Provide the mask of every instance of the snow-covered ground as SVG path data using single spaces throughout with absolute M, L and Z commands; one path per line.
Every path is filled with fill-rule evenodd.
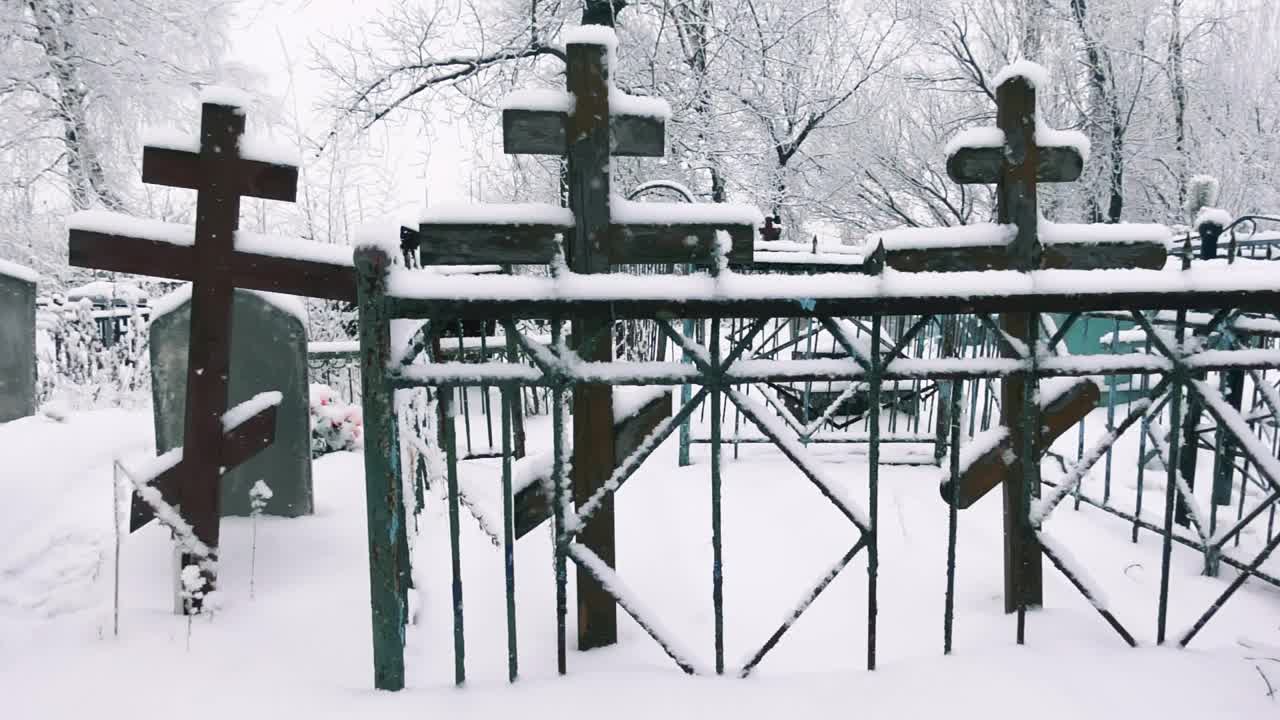
M 882 471 L 878 670 L 865 672 L 866 556 L 860 554 L 748 679 L 685 677 L 624 614 L 618 647 L 570 655 L 568 677 L 556 677 L 554 593 L 548 531 L 539 529 L 520 541 L 516 556 L 521 681 L 507 685 L 502 555 L 464 512 L 463 550 L 468 687 L 453 688 L 447 527 L 442 501 L 434 497 L 425 516 L 416 572 L 425 605 L 407 647 L 409 689 L 396 695 L 372 691 L 362 460 L 358 454 L 336 453 L 315 463 L 316 515 L 298 520 L 264 519 L 258 530 L 256 598 L 249 598 L 250 520 L 223 520 L 222 611 L 188 625 L 171 611 L 172 564 L 166 533 L 153 525 L 128 538 L 122 550 L 120 636 L 112 637 L 111 458 L 137 462 L 152 452 L 148 412 L 97 411 L 73 414 L 64 424 L 38 416 L 0 426 L 0 706 L 7 718 L 529 717 L 586 718 L 845 716 L 888 718 L 1116 717 L 1221 718 L 1278 717 L 1280 698 L 1269 698 L 1267 682 L 1280 687 L 1280 591 L 1248 582 L 1187 650 L 1153 647 L 1159 571 L 1159 540 L 1149 532 L 1132 545 L 1127 524 L 1093 510 L 1061 506 L 1046 525 L 1106 590 L 1114 610 L 1144 647 L 1128 649 L 1054 569 L 1046 564 L 1046 608 L 1028 616 L 1028 645 L 1015 645 L 1013 618 L 1002 614 L 1000 508 L 995 494 L 960 514 L 955 654 L 942 656 L 946 516 L 934 469 L 887 467 Z M 727 450 L 724 501 L 726 644 L 731 668 L 764 641 L 812 582 L 856 540 L 856 532 L 779 453 L 765 446 L 743 446 L 737 459 Z M 678 469 L 670 440 L 620 492 L 618 510 L 619 573 L 667 627 L 711 665 L 712 636 L 709 474 L 704 447 L 694 448 L 695 466 Z M 1170 629 L 1182 629 L 1201 613 L 1231 578 L 1205 579 L 1198 555 L 1175 548 Z M 844 446 L 814 449 L 865 505 L 866 459 Z M 493 460 L 464 462 L 464 483 L 481 503 L 498 481 Z M 1132 462 L 1116 463 L 1116 493 L 1132 496 Z M 1147 474 L 1147 507 L 1158 513 L 1162 483 L 1155 472 Z

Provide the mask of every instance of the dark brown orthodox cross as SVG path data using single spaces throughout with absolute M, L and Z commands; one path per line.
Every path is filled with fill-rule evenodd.
M 665 123 L 661 116 L 611 107 L 611 89 L 606 45 L 571 41 L 566 46 L 568 92 L 572 105 L 569 109 L 509 107 L 503 111 L 504 152 L 567 156 L 568 204 L 572 219 L 561 223 L 519 222 L 430 221 L 419 225 L 420 259 L 423 265 L 474 264 L 543 264 L 552 262 L 559 251 L 558 235 L 564 238 L 564 257 L 571 271 L 581 273 L 605 273 L 611 265 L 647 263 L 711 264 L 716 256 L 716 231 L 727 232 L 733 243 L 726 256 L 734 265 L 751 263 L 755 230 L 753 222 L 671 218 L 671 222 L 619 222 L 611 214 L 610 156 L 662 157 L 665 150 Z M 578 385 L 573 388 L 573 499 L 582 504 L 609 478 L 616 464 L 617 433 L 613 417 L 611 388 L 603 385 Z M 588 572 L 578 568 L 578 648 L 587 649 L 617 642 L 617 624 L 614 600 Z M 612 320 L 607 317 L 575 317 L 571 336 L 574 348 L 587 361 L 608 361 L 613 357 Z M 611 567 L 615 562 L 613 503 L 609 498 L 577 537 Z
M 1160 269 L 1168 256 L 1164 245 L 1156 242 L 1110 243 L 1089 242 L 1042 244 L 1039 235 L 1038 182 L 1069 182 L 1078 179 L 1083 170 L 1084 156 L 1073 144 L 1051 144 L 1037 139 L 1036 89 L 1030 78 L 1014 72 L 996 88 L 997 124 L 1003 144 L 961 147 L 947 158 L 948 175 L 959 184 L 997 184 L 997 223 L 1015 227 L 1012 243 L 985 247 L 937 248 L 887 250 L 886 264 L 898 270 L 923 271 L 1137 268 Z M 1097 406 L 1098 390 L 1088 381 L 1077 383 L 1033 413 L 1039 422 L 1025 416 L 1029 390 L 1026 378 L 1015 376 L 1001 380 L 1001 421 L 1009 433 L 1002 443 L 959 477 L 958 505 L 965 507 L 998 484 L 1003 486 L 1004 513 L 1005 611 L 1042 604 L 1042 570 L 1039 546 L 1027 514 L 1030 493 L 1039 493 L 1039 459 L 1051 441 Z M 1034 350 L 1039 326 L 1038 314 L 1007 313 L 1000 316 L 1000 329 L 1011 342 L 1001 342 L 1006 356 Z M 944 496 L 951 499 L 949 483 Z
M 216 555 L 203 564 L 211 589 L 216 581 L 215 563 L 219 537 L 219 479 L 223 473 L 272 443 L 275 430 L 275 407 L 269 407 L 231 430 L 224 430 L 223 419 L 228 403 L 232 294 L 236 286 L 355 301 L 354 272 L 350 264 L 282 257 L 234 249 L 242 196 L 290 202 L 296 198 L 297 167 L 246 157 L 241 145 L 246 119 L 241 107 L 209 101 L 202 105 L 199 151 L 149 146 L 144 148 L 142 175 L 145 182 L 198 191 L 193 241 L 189 243 L 147 233 L 145 225 L 133 236 L 127 220 L 105 223 L 72 220 L 69 241 L 70 263 L 77 266 L 192 281 L 191 312 L 182 458 L 179 464 L 151 481 L 168 503 L 177 505 L 196 537 Z M 131 530 L 148 523 L 154 514 L 134 493 Z M 197 559 L 183 557 L 184 567 Z

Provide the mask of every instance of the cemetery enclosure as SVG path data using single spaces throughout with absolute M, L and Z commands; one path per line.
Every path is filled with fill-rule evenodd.
M 578 648 L 611 644 L 617 637 L 615 605 L 633 618 L 683 671 L 749 675 L 855 558 L 868 561 L 865 667 L 876 667 L 880 563 L 880 494 L 884 468 L 895 462 L 936 465 L 949 515 L 942 647 L 952 646 L 959 512 L 998 486 L 1002 489 L 1006 609 L 1017 614 L 1015 639 L 1026 639 L 1029 609 L 1041 605 L 1042 558 L 1063 575 L 1125 644 L 1137 644 L 1132 618 L 1116 616 L 1082 564 L 1043 527 L 1050 514 L 1065 501 L 1093 504 L 1161 537 L 1163 555 L 1155 640 L 1187 644 L 1248 578 L 1280 585 L 1263 565 L 1279 541 L 1270 527 L 1280 493 L 1280 465 L 1259 434 L 1280 416 L 1280 399 L 1265 372 L 1280 368 L 1271 316 L 1280 300 L 1280 284 L 1266 268 L 1198 265 L 1166 270 L 1163 227 L 1056 225 L 1040 220 L 1036 183 L 1073 181 L 1086 160 L 1072 137 L 1037 125 L 1033 71 L 1007 72 L 997 87 L 997 142 L 987 133 L 970 134 L 949 151 L 948 170 L 957 183 L 997 185 L 998 224 L 877 234 L 861 256 L 812 275 L 803 263 L 753 262 L 758 215 L 752 208 L 629 202 L 611 194 L 610 155 L 661 156 L 667 108 L 660 101 L 626 95 L 609 84 L 606 33 L 586 30 L 567 45 L 567 93 L 518 95 L 503 103 L 504 150 L 566 157 L 567 207 L 530 205 L 429 208 L 417 228 L 367 238 L 350 260 L 295 243 L 274 249 L 236 229 L 240 196 L 292 200 L 297 169 L 239 151 L 244 113 L 220 99 L 205 103 L 201 140 L 192 147 L 147 147 L 143 179 L 200 191 L 196 225 L 186 229 L 83 216 L 71 224 L 73 263 L 194 280 L 188 352 L 205 360 L 168 373 L 186 374 L 185 457 L 146 479 L 191 522 L 206 551 L 189 554 L 212 581 L 218 539 L 217 496 L 235 487 L 223 467 L 265 458 L 264 446 L 286 444 L 285 403 L 261 407 L 238 426 L 226 419 L 234 363 L 225 347 L 234 294 L 247 287 L 358 301 L 370 587 L 376 687 L 401 689 L 411 581 L 410 549 L 427 473 L 404 459 L 440 448 L 450 536 L 455 681 L 466 679 L 460 531 L 464 510 L 482 519 L 461 488 L 453 392 L 479 387 L 491 454 L 501 462 L 502 520 L 491 536 L 504 554 L 509 678 L 518 676 L 514 544 L 534 527 L 552 521 L 558 671 L 567 671 L 570 560 L 576 568 Z M 792 612 L 761 632 L 755 651 L 737 666 L 725 657 L 722 468 L 726 443 L 772 444 L 847 522 L 840 558 L 801 592 Z M 661 443 L 680 431 L 684 463 L 691 444 L 706 446 L 710 478 L 714 668 L 700 668 L 680 639 L 657 624 L 615 563 L 612 512 L 618 491 Z M 1224 566 L 1237 574 L 1189 631 L 1169 631 L 1166 610 L 1173 543 L 1199 551 L 1210 576 Z M 1140 434 L 1137 509 L 1079 492 L 1085 473 L 1105 462 L 1109 488 L 1112 447 L 1126 433 Z M 520 401 L 527 390 L 548 399 L 553 453 L 548 468 L 516 474 L 515 458 L 524 450 Z M 846 443 L 867 455 L 866 503 L 812 451 L 818 443 Z M 441 419 L 438 438 L 419 437 L 427 423 L 403 424 L 396 390 L 435 388 Z M 1117 316 L 1133 326 L 1124 337 L 1117 321 L 1106 353 L 1059 353 L 1077 327 Z M 614 327 L 650 329 L 671 352 L 644 359 L 615 358 Z M 1196 457 L 1213 432 L 1213 506 L 1207 514 L 1196 505 Z M 492 264 L 549 266 L 549 274 L 451 275 L 421 266 Z M 1148 459 L 1164 477 L 1163 515 L 1140 508 Z M 637 276 L 609 270 L 639 263 L 706 266 L 706 274 Z M 678 403 L 648 394 L 644 403 L 624 410 L 617 387 L 682 388 Z M 1107 432 L 1085 446 L 1083 422 L 1106 392 Z M 446 353 L 453 328 L 471 328 L 477 345 Z M 1081 444 L 1074 456 L 1053 443 L 1079 426 Z M 299 366 L 304 339 L 289 331 L 290 365 Z M 1218 528 L 1219 506 L 1239 502 L 1236 519 Z M 297 480 L 297 505 L 309 507 L 309 478 Z M 345 356 L 349 347 L 317 347 L 314 358 Z M 425 321 L 411 338 L 401 334 L 405 320 Z M 1045 473 L 1045 459 L 1060 463 L 1061 473 Z M 173 381 L 161 392 L 176 406 Z M 1091 378 L 1115 377 L 1102 389 Z
M 559 567 L 571 559 L 599 577 L 616 599 L 686 670 L 694 668 L 680 652 L 680 639 L 666 637 L 644 617 L 641 602 L 625 593 L 623 581 L 573 538 L 603 500 L 613 495 L 650 452 L 704 401 L 715 418 L 730 402 L 850 520 L 850 549 L 828 576 L 818 579 L 794 616 L 784 622 L 751 662 L 735 671 L 746 674 L 857 552 L 868 552 L 872 566 L 868 594 L 875 598 L 876 505 L 882 423 L 879 396 L 886 383 L 921 380 L 973 385 L 982 379 L 1018 375 L 1028 379 L 1110 374 L 1166 376 L 1149 382 L 1145 395 L 1126 405 L 1107 441 L 1088 448 L 1042 494 L 1039 463 L 1023 463 L 1025 488 L 1021 530 L 1086 596 L 1095 597 L 1084 570 L 1071 564 L 1069 549 L 1058 548 L 1038 530 L 1049 512 L 1071 496 L 1085 472 L 1104 457 L 1114 437 L 1128 430 L 1150 433 L 1166 403 L 1171 403 L 1168 457 L 1177 457 L 1183 426 L 1177 410 L 1184 394 L 1196 401 L 1251 463 L 1267 492 L 1252 496 L 1241 520 L 1214 532 L 1205 513 L 1195 512 L 1193 540 L 1174 533 L 1174 512 L 1179 500 L 1195 503 L 1179 485 L 1178 463 L 1167 463 L 1168 491 L 1163 525 L 1131 516 L 1131 522 L 1164 535 L 1163 543 L 1195 543 L 1211 565 L 1221 563 L 1242 571 L 1224 593 L 1224 600 L 1250 576 L 1276 581 L 1258 570 L 1276 544 L 1272 539 L 1253 557 L 1236 557 L 1225 549 L 1244 526 L 1269 512 L 1280 490 L 1271 451 L 1254 436 L 1238 410 L 1224 400 L 1216 387 L 1194 378 L 1197 373 L 1277 367 L 1275 351 L 1201 349 L 1185 339 L 1204 338 L 1208 348 L 1232 335 L 1242 309 L 1265 309 L 1280 297 L 1280 289 L 1186 293 L 1173 279 L 1164 287 L 1116 296 L 1115 292 L 1039 292 L 1024 284 L 1003 295 L 978 294 L 972 285 L 950 297 L 931 288 L 905 287 L 885 298 L 876 283 L 829 288 L 825 298 L 810 278 L 793 278 L 815 297 L 797 301 L 769 283 L 741 277 L 718 287 L 714 279 L 673 277 L 645 292 L 624 292 L 605 282 L 560 287 L 548 279 L 543 299 L 512 299 L 497 282 L 488 294 L 445 281 L 409 283 L 406 271 L 393 271 L 388 280 L 401 294 L 371 293 L 361 299 L 371 327 L 395 317 L 433 318 L 506 317 L 508 333 L 519 338 L 530 365 L 492 362 L 394 366 L 380 386 L 366 379 L 366 392 L 387 397 L 392 388 L 432 385 L 546 386 L 561 398 L 569 384 L 662 385 L 694 384 L 700 388 L 631 455 L 617 466 L 607 484 L 586 502 L 568 507 L 567 444 L 555 430 L 557 460 L 552 487 Z M 773 412 L 739 387 L 752 383 L 804 380 L 866 382 L 870 410 L 866 420 L 871 504 L 865 510 L 838 493 L 822 465 Z M 1070 319 L 1047 338 L 1038 332 L 1021 359 L 958 356 L 921 359 L 902 356 L 933 315 L 976 312 L 981 317 L 1012 307 L 1033 312 L 1063 312 Z M 666 333 L 692 363 L 582 362 L 560 345 L 558 325 L 568 316 L 588 312 L 661 319 Z M 1154 352 L 1075 356 L 1045 356 L 1042 352 L 1058 344 L 1082 311 L 1113 308 L 1127 303 Z M 764 360 L 753 357 L 753 342 L 771 316 L 812 316 L 840 344 L 844 358 Z M 403 614 L 394 577 L 405 571 L 393 544 L 373 551 L 386 562 L 375 588 L 375 618 L 385 623 L 379 660 L 393 665 Z M 370 498 L 401 498 L 395 455 L 379 454 L 374 435 L 389 443 L 396 433 L 390 414 L 381 427 L 369 426 Z M 753 318 L 750 332 L 731 344 L 712 330 L 704 347 L 664 324 L 671 318 L 686 317 Z M 919 319 L 891 344 L 853 337 L 841 318 L 864 317 L 877 338 L 887 312 L 914 311 Z M 951 392 L 947 433 L 951 441 L 943 465 L 953 477 L 961 475 L 960 417 L 969 393 Z M 550 348 L 522 340 L 508 320 L 513 317 L 549 319 L 553 340 Z M 448 430 L 442 437 L 449 462 L 450 523 L 457 538 L 456 441 Z M 725 440 L 718 423 L 710 423 L 712 493 L 719 493 L 719 456 Z M 1142 308 L 1179 308 L 1170 343 L 1168 330 L 1157 331 Z M 1098 611 L 1125 641 L 1134 641 L 1125 619 L 1114 618 L 1099 598 Z M 1051 285 L 1078 279 L 1078 271 L 1045 271 L 1041 282 Z M 1022 409 L 1025 423 L 1038 425 L 1041 407 L 1030 401 Z M 364 371 L 371 374 L 386 366 L 366 348 Z M 874 610 L 869 618 L 868 665 L 874 665 Z M 1206 309 L 1227 302 L 1232 310 L 1186 316 L 1188 309 Z M 566 421 L 561 403 L 552 407 L 557 428 Z M 504 494 L 510 493 L 510 460 L 504 466 Z M 1190 642 L 1198 627 L 1171 640 Z M 1157 640 L 1165 640 L 1165 621 L 1161 613 Z M 378 678 L 386 678 L 392 667 L 380 664 Z M 375 511 L 395 514 L 395 502 Z M 514 527 L 509 506 L 503 527 Z M 1221 276 L 1190 270 L 1206 280 Z M 461 596 L 454 611 L 461 623 Z M 957 274 L 953 281 L 980 280 Z M 720 542 L 713 523 L 713 544 Z M 1205 620 L 1217 609 L 1206 607 Z

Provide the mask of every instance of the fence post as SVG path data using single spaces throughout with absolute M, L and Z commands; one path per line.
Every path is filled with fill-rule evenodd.
M 393 393 L 387 378 L 390 355 L 390 323 L 385 300 L 386 280 L 391 260 L 385 251 L 376 247 L 360 247 L 355 252 L 359 314 L 362 395 L 365 436 L 364 453 L 375 688 L 385 690 L 401 690 L 404 686 L 403 650 L 406 615 L 402 579 L 407 569 L 400 566 L 408 559 L 403 556 L 405 528 L 399 461 L 399 451 Z

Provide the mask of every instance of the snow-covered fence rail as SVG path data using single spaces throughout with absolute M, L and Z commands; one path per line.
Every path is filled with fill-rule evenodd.
M 1117 425 L 1117 433 L 1143 423 L 1153 402 L 1173 409 L 1175 388 L 1190 388 L 1256 466 L 1271 492 L 1243 521 L 1256 520 L 1280 495 L 1280 465 L 1240 423 L 1238 410 L 1214 398 L 1210 386 L 1193 380 L 1193 371 L 1280 369 L 1280 349 L 1219 347 L 1209 341 L 1244 323 L 1265 321 L 1242 311 L 1270 311 L 1280 300 L 1280 277 L 1248 269 L 1198 266 L 1182 271 L 1130 270 L 948 273 L 945 277 L 884 271 L 881 275 L 839 274 L 799 278 L 781 275 L 636 277 L 621 275 L 585 276 L 562 272 L 556 277 L 441 277 L 391 266 L 377 247 L 359 250 L 362 323 L 362 368 L 366 376 L 367 468 L 370 487 L 393 487 L 398 476 L 393 457 L 374 441 L 375 408 L 396 388 L 465 386 L 546 387 L 561 400 L 570 386 L 691 385 L 698 389 L 675 413 L 674 422 L 662 423 L 585 503 L 569 503 L 567 416 L 559 402 L 552 406 L 557 449 L 551 492 L 558 561 L 573 560 L 615 593 L 626 587 L 596 556 L 584 553 L 574 538 L 599 505 L 614 496 L 644 459 L 705 401 L 720 418 L 723 399 L 738 408 L 764 439 L 777 446 L 854 525 L 859 539 L 847 557 L 865 551 L 870 559 L 869 605 L 875 606 L 877 503 L 880 446 L 893 438 L 882 431 L 881 403 L 872 400 L 866 417 L 871 501 L 865 509 L 842 495 L 819 462 L 778 415 L 736 389 L 747 384 L 812 379 L 863 383 L 876 400 L 897 382 L 919 379 L 957 381 L 950 401 L 960 404 L 963 384 L 978 379 L 1019 377 L 1033 389 L 1046 377 L 1109 374 L 1165 377 L 1150 384 L 1147 400 L 1130 405 L 1138 414 Z M 894 343 L 852 338 L 843 323 L 858 315 L 877 338 L 890 317 L 909 314 L 921 319 L 970 314 L 992 328 L 991 313 L 1026 311 L 1064 314 L 1062 324 L 1034 335 L 1016 357 L 969 357 L 958 342 L 951 356 L 908 358 L 901 334 Z M 526 361 L 440 362 L 413 365 L 387 364 L 388 355 L 378 349 L 393 317 L 446 319 L 495 318 L 512 332 L 518 319 L 547 322 L 552 337 L 548 346 L 514 333 Z M 654 320 L 692 362 L 587 361 L 565 346 L 564 322 L 583 313 Z M 1152 341 L 1150 351 L 1084 355 L 1050 355 L 1085 311 L 1125 311 Z M 396 669 L 401 631 L 395 578 L 408 571 L 384 539 L 371 536 L 371 550 L 386 563 L 375 567 L 375 644 L 379 679 Z M 756 358 L 749 352 L 769 322 L 790 317 L 810 318 L 837 339 L 842 357 Z M 1030 504 L 1034 489 L 1063 481 L 1040 480 L 1037 463 L 1024 463 L 1027 505 L 1019 513 L 1033 537 L 1050 510 L 1075 493 L 1074 485 L 1056 493 L 1052 505 Z M 1248 575 L 1277 582 L 1259 568 L 1275 545 L 1269 542 L 1254 561 L 1222 552 L 1225 541 L 1241 532 L 1236 525 L 1198 548 Z M 641 614 L 640 623 L 684 669 L 698 667 L 661 628 L 643 616 L 643 604 L 628 596 L 617 599 L 625 611 Z M 1075 587 L 1100 604 L 1100 595 L 1063 548 L 1054 548 L 1051 559 Z M 398 492 L 370 492 L 371 527 L 396 527 L 397 503 L 380 504 L 379 497 L 398 498 Z M 713 421 L 709 438 L 714 506 L 719 508 L 720 453 L 729 439 Z M 1187 540 L 1175 532 L 1172 510 L 1186 484 L 1169 482 L 1166 524 L 1148 523 L 1170 544 Z M 1105 454 L 1114 435 L 1085 453 L 1065 477 L 1079 479 Z M 705 343 L 697 343 L 671 324 L 681 318 L 703 319 L 710 324 Z M 784 633 L 831 581 L 825 577 L 773 634 Z M 456 498 L 456 439 L 444 437 L 452 498 Z M 1172 345 L 1147 319 L 1173 312 Z M 964 448 L 951 446 L 951 475 L 965 473 Z M 1190 342 L 1188 310 L 1211 311 L 1197 321 L 1197 342 Z M 1021 421 L 1035 428 L 1042 421 L 1038 405 L 1025 410 Z M 875 612 L 869 618 L 868 666 L 874 666 Z M 1125 639 L 1133 638 L 1109 608 L 1098 608 Z M 377 433 L 388 442 L 396 431 L 383 416 Z M 1175 444 L 1182 431 L 1173 411 L 1168 435 Z M 724 332 L 727 318 L 740 318 L 743 330 Z M 771 640 L 740 674 L 748 673 L 772 646 Z M 457 598 L 455 613 L 460 652 L 462 602 Z M 721 638 L 717 639 L 717 671 L 724 671 Z M 456 516 L 451 511 L 451 536 L 457 553 Z M 567 577 L 560 571 L 556 578 L 562 591 Z
M 1211 311 L 1195 339 L 1226 336 L 1242 312 L 1271 313 L 1280 301 L 1280 279 L 1266 269 L 1207 265 L 1164 271 L 1166 230 L 1155 227 L 1054 226 L 1040 223 L 1036 182 L 1064 182 L 1078 177 L 1088 148 L 1082 137 L 1040 126 L 1035 117 L 1035 84 L 1044 81 L 1040 69 L 1020 63 L 996 78 L 998 127 L 958 137 L 947 168 L 956 182 L 997 184 L 999 237 L 959 245 L 920 255 L 949 272 L 900 272 L 882 240 L 855 269 L 815 276 L 731 273 L 755 222 L 739 209 L 632 203 L 609 196 L 609 154 L 660 154 L 651 136 L 663 117 L 658 103 L 633 99 L 607 86 L 609 30 L 581 29 L 567 45 L 569 94 L 543 94 L 506 105 L 507 151 L 565 153 L 569 162 L 569 208 L 491 207 L 441 214 L 419 228 L 424 237 L 436 235 L 437 262 L 490 261 L 466 254 L 479 244 L 504 246 L 503 262 L 551 262 L 551 276 L 447 276 L 391 266 L 392 253 L 377 239 L 356 251 L 364 412 L 375 686 L 401 689 L 409 564 L 394 392 L 400 388 L 543 387 L 551 396 L 553 467 L 543 492 L 552 509 L 559 671 L 566 671 L 567 563 L 578 565 L 578 646 L 590 648 L 611 632 L 613 604 L 625 610 L 686 673 L 699 667 L 682 643 L 654 622 L 612 567 L 612 532 L 599 533 L 618 491 L 652 452 L 705 402 L 709 406 L 714 673 L 725 673 L 721 517 L 722 418 L 726 400 L 848 520 L 857 536 L 849 550 L 813 586 L 737 672 L 748 675 L 857 554 L 865 552 L 868 563 L 867 667 L 876 667 L 879 475 L 884 395 L 908 381 L 946 381 L 950 506 L 956 508 L 972 460 L 987 453 L 961 452 L 959 431 L 964 382 L 999 379 L 1004 448 L 992 455 L 1005 463 L 989 468 L 1005 492 L 1006 610 L 1018 613 L 1017 640 L 1024 641 L 1026 607 L 1039 604 L 1043 522 L 1128 427 L 1151 429 L 1151 409 L 1167 400 L 1169 419 L 1161 594 L 1157 639 L 1164 641 L 1175 505 L 1193 500 L 1177 469 L 1183 389 L 1198 399 L 1274 490 L 1261 504 L 1270 508 L 1280 497 L 1280 463 L 1263 449 L 1235 404 L 1212 395 L 1202 373 L 1280 368 L 1280 350 L 1216 346 L 1187 338 L 1188 310 Z M 864 509 L 803 441 L 813 434 L 741 391 L 740 385 L 805 380 L 843 381 L 835 407 L 865 387 L 869 499 Z M 1041 379 L 1109 374 L 1164 377 L 1129 405 L 1128 414 L 1055 482 L 1042 480 L 1040 459 L 1051 440 L 1040 431 L 1056 404 L 1040 400 Z M 463 364 L 433 352 L 432 363 L 406 365 L 392 344 L 393 322 L 428 319 L 434 327 L 496 319 L 506 330 L 508 357 Z M 669 420 L 660 420 L 621 462 L 613 458 L 611 385 L 695 386 Z M 1150 341 L 1145 351 L 1063 357 L 1052 353 L 1084 312 L 1128 312 Z M 439 433 L 445 457 L 453 587 L 455 682 L 465 681 L 457 442 L 454 423 L 444 422 Z M 827 356 L 756 357 L 749 350 L 768 324 L 793 317 L 819 324 L 840 349 Z M 654 321 L 686 361 L 613 360 L 608 339 L 612 322 L 630 319 Z M 501 435 L 509 674 L 518 674 L 513 583 L 516 514 L 508 421 Z M 989 329 L 991 356 L 967 356 L 949 320 L 936 355 L 907 357 L 913 335 L 940 318 L 970 316 Z M 1055 545 L 1042 550 L 1126 642 L 1136 642 L 1065 548 Z M 1208 565 L 1219 561 L 1278 585 L 1261 567 L 1278 542 L 1271 539 L 1250 563 L 1230 556 L 1201 528 L 1199 540 Z M 663 261 L 708 263 L 710 274 L 648 277 L 607 272 L 608 265 Z M 944 647 L 951 647 L 955 569 L 956 513 L 950 514 Z M 1174 311 L 1173 343 L 1165 343 L 1144 312 Z M 520 321 L 545 323 L 551 342 L 533 342 L 517 329 Z M 707 322 L 704 343 L 669 325 L 675 319 Z M 909 330 L 882 340 L 887 320 L 910 315 Z M 573 392 L 572 464 L 565 398 Z M 1235 583 L 1204 614 L 1197 628 L 1240 586 Z M 1046 333 L 1040 317 L 1050 312 L 1066 318 Z M 870 327 L 866 339 L 845 326 L 856 317 Z M 1045 502 L 1032 503 L 1044 485 L 1055 489 Z M 1223 536 L 1237 534 L 1259 509 Z

